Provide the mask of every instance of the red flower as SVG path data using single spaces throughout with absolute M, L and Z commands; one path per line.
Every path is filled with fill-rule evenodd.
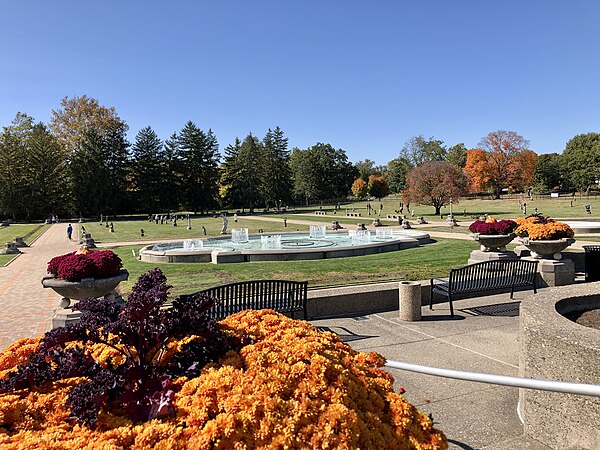
M 502 220 L 492 223 L 487 223 L 481 220 L 477 220 L 469 226 L 469 230 L 473 233 L 478 233 L 482 235 L 500 235 L 509 234 L 513 232 L 517 227 L 517 223 L 512 220 Z
M 110 250 L 101 250 L 92 252 L 85 254 L 80 254 L 73 252 L 52 258 L 48 264 L 47 272 L 57 277 L 69 281 L 78 281 L 84 278 L 103 278 L 113 276 L 118 274 L 122 266 L 121 260 L 115 253 Z

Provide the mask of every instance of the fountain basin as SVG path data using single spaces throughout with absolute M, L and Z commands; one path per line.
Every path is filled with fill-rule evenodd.
M 308 233 L 281 233 L 280 249 L 261 249 L 261 235 L 250 235 L 248 241 L 244 243 L 233 243 L 230 237 L 219 237 L 204 240 L 202 249 L 191 251 L 183 249 L 183 242 L 150 245 L 140 250 L 140 260 L 148 262 L 183 263 L 202 262 L 224 263 L 231 262 L 312 260 L 367 255 L 405 249 L 428 243 L 430 239 L 429 234 L 412 230 L 398 230 L 388 237 L 372 237 L 370 242 L 361 241 L 358 245 L 346 232 L 327 232 L 323 238 L 311 238 Z

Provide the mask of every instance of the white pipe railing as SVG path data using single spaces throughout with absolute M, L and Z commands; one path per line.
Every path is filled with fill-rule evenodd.
M 536 379 L 474 372 L 470 372 L 439 368 L 402 362 L 390 360 L 387 360 L 384 366 L 392 368 L 436 376 L 499 385 L 521 388 L 573 394 L 589 396 L 600 397 L 600 385 Z

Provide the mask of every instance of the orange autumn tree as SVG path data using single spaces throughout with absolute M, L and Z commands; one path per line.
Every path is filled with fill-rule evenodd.
M 368 193 L 368 185 L 366 181 L 365 181 L 361 178 L 357 178 L 353 183 L 351 189 L 353 195 L 359 198 L 361 198 L 365 197 Z
M 467 151 L 467 161 L 464 171 L 469 179 L 469 187 L 472 192 L 481 192 L 487 190 L 492 192 L 494 198 L 499 198 L 503 188 L 524 189 L 533 182 L 534 171 L 537 155 L 528 148 L 529 142 L 517 133 L 512 131 L 499 130 L 489 133 L 479 144 L 479 148 Z

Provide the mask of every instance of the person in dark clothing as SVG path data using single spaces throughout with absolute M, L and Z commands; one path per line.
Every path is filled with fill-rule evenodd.
M 69 240 L 72 240 L 72 236 L 73 228 L 71 224 L 69 224 L 67 228 L 67 236 Z

